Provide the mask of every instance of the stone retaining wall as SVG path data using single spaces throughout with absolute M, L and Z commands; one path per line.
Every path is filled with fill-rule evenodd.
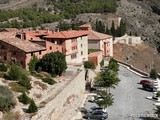
M 69 120 L 74 116 L 77 114 L 76 110 L 80 105 L 83 99 L 85 91 L 85 71 L 83 70 L 65 87 L 53 100 L 52 100 L 48 103 L 47 103 L 45 107 L 40 109 L 37 114 L 38 115 L 33 116 L 31 120 Z

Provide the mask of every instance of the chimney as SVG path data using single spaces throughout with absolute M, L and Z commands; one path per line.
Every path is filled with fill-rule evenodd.
M 55 32 L 55 30 L 52 30 L 52 34 L 56 33 Z
M 21 35 L 21 39 L 24 40 L 26 40 L 26 33 L 23 32 Z
M 47 29 L 47 33 L 49 33 L 49 29 L 47 27 L 46 31 Z
M 59 32 L 59 28 L 57 28 L 57 32 Z

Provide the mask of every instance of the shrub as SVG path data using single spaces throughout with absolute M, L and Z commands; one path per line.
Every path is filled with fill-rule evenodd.
M 27 96 L 25 92 L 23 92 L 22 95 L 21 94 L 18 98 L 19 102 L 23 103 L 24 104 L 28 104 L 30 102 L 30 98 Z
M 38 109 L 33 99 L 30 101 L 30 104 L 27 111 L 29 113 L 33 113 L 38 111 Z
M 39 61 L 39 59 L 35 56 L 33 56 L 30 61 L 28 65 L 29 67 L 29 71 L 35 71 L 36 67 L 36 65 Z
M 21 80 L 21 79 L 24 74 L 27 75 L 28 75 L 27 72 L 28 71 L 26 71 L 22 68 L 18 66 L 14 65 L 13 64 L 10 68 L 9 73 L 8 71 L 7 79 L 12 80 Z
M 47 54 L 43 56 L 43 57 L 38 64 L 40 66 L 41 66 L 43 71 L 53 74 L 60 75 L 67 69 L 67 64 L 65 58 L 65 57 L 62 53 L 58 52 L 54 52 Z
M 150 74 L 150 78 L 156 79 L 157 77 L 157 73 L 156 69 L 151 69 Z
M 4 78 L 5 77 L 5 73 L 1 72 L 0 73 L 0 78 Z
M 52 78 L 46 77 L 48 78 L 43 78 L 42 81 L 48 83 L 48 84 L 53 85 L 55 83 L 56 83 Z
M 95 69 L 96 67 L 94 63 L 89 61 L 85 61 L 84 63 L 84 67 L 90 69 Z
M 0 64 L 0 71 L 5 72 L 7 72 L 8 69 L 7 65 L 3 64 Z
M 26 89 L 30 90 L 32 88 L 29 77 L 25 75 L 23 75 L 21 79 L 22 80 L 19 80 L 18 84 L 19 84 L 25 87 Z
M 8 111 L 12 109 L 16 104 L 12 93 L 6 86 L 0 86 L 0 111 L 4 111 L 2 112 L 7 111 Z
M 22 92 L 22 93 L 26 91 L 27 93 L 28 91 L 25 87 L 21 85 L 16 82 L 10 82 L 9 85 L 14 92 Z

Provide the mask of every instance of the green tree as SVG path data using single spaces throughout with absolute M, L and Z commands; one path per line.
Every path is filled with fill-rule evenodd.
M 156 79 L 157 77 L 157 73 L 156 69 L 151 69 L 150 74 L 150 78 Z
M 155 110 L 155 114 L 157 114 L 159 119 L 160 117 L 160 106 L 155 107 L 158 109 Z
M 101 91 L 100 90 L 99 95 L 103 97 L 103 99 L 99 100 L 101 99 L 96 99 L 95 97 L 95 101 L 99 106 L 105 108 L 103 109 L 107 108 L 107 107 L 112 105 L 113 103 L 113 95 L 112 94 L 108 94 L 104 91 Z
M 53 52 L 48 54 L 47 54 L 43 56 L 39 63 L 39 64 L 42 68 L 42 70 L 52 74 L 61 75 L 67 68 L 67 64 L 65 58 L 65 57 L 62 53 L 58 52 Z
M 112 21 L 112 25 L 110 30 L 113 37 L 116 37 L 116 31 L 114 23 L 114 21 Z
M 38 108 L 35 103 L 33 99 L 31 101 L 30 99 L 30 104 L 27 111 L 29 113 L 33 113 L 38 111 Z
M 31 59 L 28 65 L 29 67 L 29 71 L 32 71 L 30 72 L 35 71 L 36 67 L 36 65 L 39 61 L 39 59 L 34 55 Z
M 30 98 L 27 96 L 25 92 L 23 92 L 22 95 L 21 94 L 18 98 L 19 102 L 23 103 L 24 104 L 28 104 L 30 102 Z
M 111 70 L 113 70 L 117 75 L 119 70 L 119 66 L 117 62 L 117 61 L 112 58 L 111 58 L 109 62 L 108 68 Z
M 94 63 L 90 61 L 85 61 L 84 64 L 84 68 L 93 69 L 97 68 L 96 67 Z

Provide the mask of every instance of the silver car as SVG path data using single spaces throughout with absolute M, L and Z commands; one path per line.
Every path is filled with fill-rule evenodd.
M 101 111 L 94 110 L 93 111 L 87 112 L 86 116 L 88 120 L 93 119 L 100 120 L 104 120 L 108 118 L 108 116 L 107 112 L 104 112 L 100 110 Z

